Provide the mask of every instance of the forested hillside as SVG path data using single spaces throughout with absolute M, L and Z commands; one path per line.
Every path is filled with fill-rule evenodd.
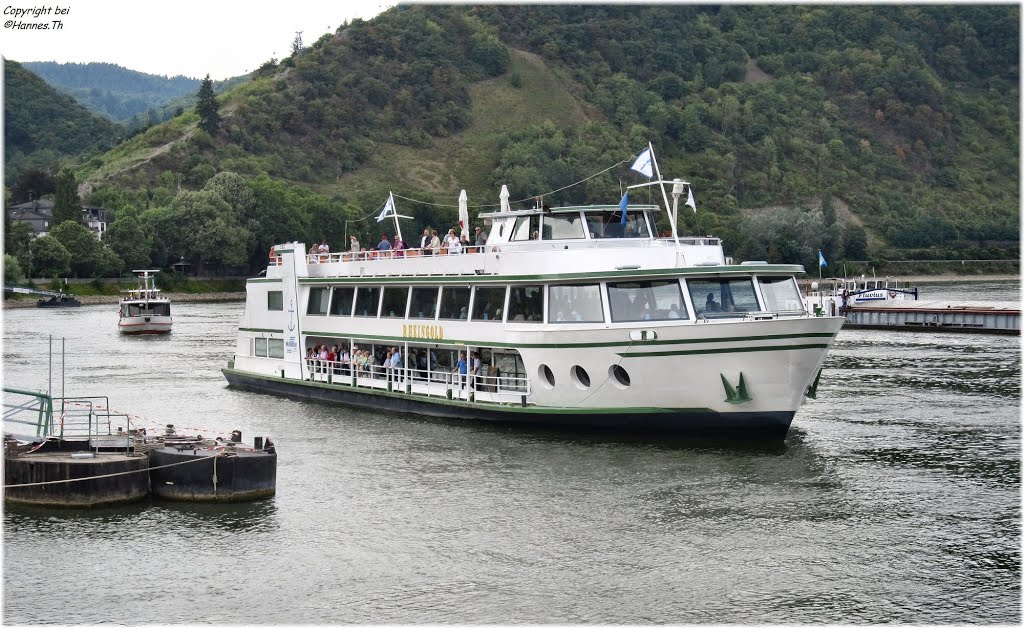
M 426 203 L 453 204 L 460 188 L 467 188 L 474 203 L 497 202 L 497 188 L 507 183 L 515 199 L 549 192 L 589 177 L 654 142 L 663 173 L 693 181 L 699 212 L 686 216 L 685 229 L 723 236 L 730 255 L 814 264 L 818 248 L 833 260 L 1017 258 L 1019 250 L 1019 7 L 1007 5 L 847 6 L 654 6 L 417 5 L 397 7 L 369 21 L 355 21 L 280 62 L 269 61 L 246 83 L 219 97 L 220 122 L 211 134 L 198 128 L 199 116 L 192 110 L 80 165 L 78 175 L 96 188 L 92 202 L 135 213 L 152 238 L 154 262 L 186 254 L 226 264 L 258 263 L 269 242 L 288 239 L 342 241 L 345 225 L 367 238 L 372 224 L 364 219 L 392 190 L 425 203 L 401 202 L 420 227 L 454 221 L 455 212 Z M 194 239 L 163 234 L 186 205 L 237 232 L 246 254 L 227 245 L 199 253 Z M 623 166 L 547 197 L 550 202 L 616 202 L 620 183 L 636 182 L 636 175 Z M 208 182 L 224 171 L 233 173 L 231 198 L 218 197 Z M 184 202 L 178 188 L 198 191 Z
M 13 61 L 4 60 L 4 113 L 5 186 L 11 186 L 19 174 L 34 168 L 53 170 L 64 159 L 106 151 L 124 136 L 124 128 L 88 111 L 70 97 L 58 93 L 41 79 Z

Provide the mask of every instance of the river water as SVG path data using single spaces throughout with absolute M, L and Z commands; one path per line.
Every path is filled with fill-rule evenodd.
M 117 335 L 115 305 L 56 311 L 25 309 L 4 312 L 4 385 L 46 389 L 48 335 L 56 336 L 52 390 L 60 395 L 60 337 L 66 338 L 66 394 L 111 396 L 111 405 L 153 426 L 169 423 L 223 435 L 233 429 L 274 438 L 279 452 L 277 496 L 247 505 L 199 505 L 159 502 L 83 511 L 7 506 L 3 512 L 3 623 L 8 624 L 185 624 L 900 623 L 1020 623 L 1020 343 L 1018 337 L 843 330 L 826 364 L 817 397 L 802 407 L 784 444 L 738 445 L 570 435 L 386 415 L 227 389 L 219 370 L 231 355 L 242 303 L 175 305 L 175 330 L 169 337 L 129 338 Z M 1019 301 L 1019 285 L 1000 281 L 983 287 L 926 286 L 927 299 Z

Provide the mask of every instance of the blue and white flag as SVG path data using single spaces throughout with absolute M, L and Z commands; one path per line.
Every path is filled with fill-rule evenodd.
M 690 206 L 695 214 L 696 211 L 695 202 L 691 187 L 688 186 L 688 197 L 684 204 Z
M 649 178 L 653 177 L 653 155 L 651 147 L 648 147 L 641 152 L 631 167 L 632 170 L 639 172 Z
M 819 263 L 819 267 L 823 267 L 827 266 L 827 263 L 821 251 L 819 249 L 818 253 Z
M 628 198 L 628 191 L 622 197 L 619 206 L 621 214 L 621 224 L 625 225 L 627 222 Z
M 378 223 L 388 218 L 396 215 L 395 204 L 394 206 L 393 196 L 389 193 L 388 199 L 383 209 L 376 219 Z

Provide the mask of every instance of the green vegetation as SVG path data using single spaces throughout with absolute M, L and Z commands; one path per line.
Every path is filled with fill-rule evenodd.
M 202 130 L 211 135 L 215 134 L 220 127 L 221 119 L 218 109 L 218 105 L 214 94 L 212 82 L 207 74 L 202 83 L 197 95 L 196 112 L 200 117 L 199 126 Z
M 4 60 L 4 119 L 5 185 L 11 186 L 23 172 L 33 169 L 55 172 L 61 160 L 104 151 L 115 145 L 124 132 L 121 127 L 88 111 L 68 96 L 59 94 L 42 80 L 14 61 Z
M 851 260 L 1017 259 L 1019 252 L 1019 7 L 1011 5 L 771 5 L 745 6 L 402 5 L 368 21 L 356 21 L 279 61 L 270 60 L 245 83 L 220 96 L 221 127 L 201 129 L 202 114 L 188 113 L 138 135 L 78 167 L 78 176 L 95 187 L 90 202 L 135 216 L 109 244 L 118 255 L 142 258 L 124 242 L 148 245 L 151 264 L 168 265 L 181 257 L 216 268 L 258 270 L 273 242 L 327 240 L 337 250 L 353 232 L 367 245 L 380 238 L 371 216 L 390 190 L 423 203 L 400 200 L 400 212 L 414 216 L 405 235 L 455 222 L 455 211 L 429 204 L 454 205 L 460 187 L 468 190 L 472 205 L 496 203 L 498 187 L 507 183 L 515 200 L 557 190 L 618 163 L 617 168 L 545 198 L 550 203 L 617 201 L 621 183 L 636 182 L 627 159 L 652 140 L 663 173 L 692 181 L 699 213 L 683 212 L 683 230 L 723 236 L 729 255 L 815 265 L 818 248 L 833 262 Z

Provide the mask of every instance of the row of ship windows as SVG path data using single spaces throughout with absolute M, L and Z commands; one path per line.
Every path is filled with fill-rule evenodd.
M 319 316 L 346 316 L 431 320 L 466 320 L 495 322 L 602 323 L 606 321 L 605 302 L 611 322 L 689 319 L 691 310 L 695 316 L 729 316 L 761 311 L 780 312 L 802 312 L 803 308 L 796 282 L 792 277 L 760 277 L 755 279 L 749 277 L 616 282 L 579 284 L 488 286 L 441 286 L 419 287 L 402 286 L 310 287 L 305 314 Z M 283 297 L 281 291 L 269 291 L 268 310 L 283 310 Z M 689 308 L 683 291 L 689 294 Z

